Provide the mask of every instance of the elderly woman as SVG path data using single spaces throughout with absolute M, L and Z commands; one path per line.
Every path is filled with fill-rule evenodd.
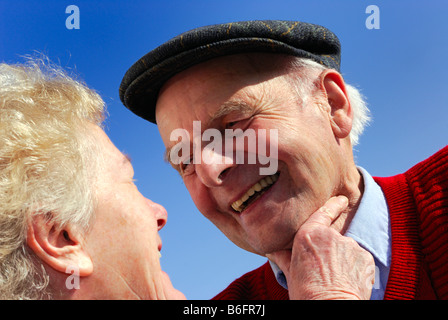
M 113 144 L 101 128 L 104 115 L 104 103 L 98 94 L 68 76 L 58 68 L 33 60 L 25 65 L 0 64 L 0 299 L 170 299 L 185 298 L 180 292 L 174 289 L 168 277 L 161 269 L 159 261 L 161 242 L 158 232 L 166 223 L 167 213 L 163 207 L 145 198 L 133 183 L 133 169 L 131 163 Z

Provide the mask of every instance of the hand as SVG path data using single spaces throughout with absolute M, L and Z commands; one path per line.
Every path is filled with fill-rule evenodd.
M 372 255 L 359 246 L 355 240 L 341 235 L 340 231 L 332 227 L 333 223 L 348 204 L 347 197 L 339 196 L 331 199 L 322 207 L 310 216 L 297 232 L 293 244 L 292 250 L 283 250 L 267 255 L 270 260 L 277 264 L 284 273 L 287 280 L 290 299 L 311 300 L 352 299 L 370 299 L 374 278 L 374 261 Z

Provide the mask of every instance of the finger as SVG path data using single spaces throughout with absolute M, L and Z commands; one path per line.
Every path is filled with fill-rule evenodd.
M 305 223 L 306 225 L 313 224 L 317 224 L 326 226 L 330 227 L 334 220 L 336 220 L 342 212 L 348 206 L 348 201 L 347 197 L 343 196 L 338 196 L 329 199 L 326 203 L 309 217 Z

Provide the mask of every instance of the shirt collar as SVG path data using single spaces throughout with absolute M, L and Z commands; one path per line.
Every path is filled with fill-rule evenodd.
M 390 224 L 387 203 L 382 190 L 367 171 L 361 167 L 357 167 L 363 178 L 364 184 L 364 192 L 357 211 L 351 222 L 345 235 L 350 237 L 357 241 L 360 245 L 370 252 L 380 263 L 387 267 L 390 267 L 391 254 L 390 237 Z

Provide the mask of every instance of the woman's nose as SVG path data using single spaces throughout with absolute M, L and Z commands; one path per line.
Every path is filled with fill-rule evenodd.
M 152 211 L 156 220 L 157 220 L 158 230 L 160 231 L 165 225 L 167 221 L 167 212 L 165 208 L 163 206 L 148 199 L 146 199 L 146 200 Z

